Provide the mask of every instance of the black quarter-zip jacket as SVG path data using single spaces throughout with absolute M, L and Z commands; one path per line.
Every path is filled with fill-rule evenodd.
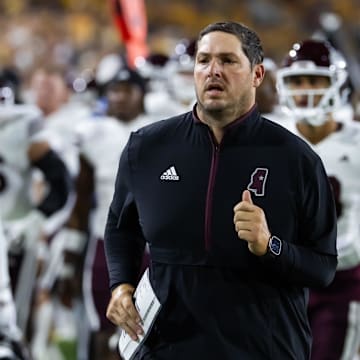
M 145 354 L 159 354 L 153 358 L 190 359 L 309 359 L 311 336 L 306 314 L 307 288 L 328 285 L 336 271 L 336 215 L 330 186 L 320 159 L 305 142 L 282 127 L 262 117 L 255 106 L 245 115 L 227 126 L 221 143 L 217 145 L 208 126 L 197 119 L 196 110 L 152 124 L 132 134 L 122 154 L 105 232 L 105 245 L 111 288 L 123 282 L 136 284 L 144 243 L 149 245 L 151 260 L 151 282 L 163 306 L 151 335 L 138 355 L 142 359 L 153 359 Z M 264 210 L 271 233 L 283 240 L 282 254 L 276 258 L 254 256 L 248 249 L 247 242 L 238 238 L 233 222 L 233 208 L 239 202 L 244 189 L 250 189 L 253 202 Z

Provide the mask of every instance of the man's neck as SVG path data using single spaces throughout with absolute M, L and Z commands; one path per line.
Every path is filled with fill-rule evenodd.
M 301 135 L 308 140 L 311 144 L 316 145 L 327 137 L 331 134 L 337 130 L 338 126 L 337 122 L 330 116 L 329 119 L 323 124 L 319 126 L 313 126 L 305 122 L 300 122 L 296 124 L 298 130 Z
M 215 116 L 206 112 L 206 113 L 202 111 L 198 111 L 198 117 L 200 121 L 207 125 L 208 125 L 212 132 L 217 143 L 220 144 L 224 134 L 224 127 L 228 124 L 234 121 L 236 119 L 231 118 L 227 118 L 218 114 L 216 114 L 220 116 Z
M 231 114 L 224 111 L 214 112 L 208 112 L 201 108 L 197 104 L 196 110 L 197 116 L 201 122 L 208 125 L 212 132 L 218 144 L 220 144 L 222 139 L 224 135 L 224 128 L 231 123 L 237 120 L 242 116 L 246 114 L 251 108 L 247 111 L 240 114 L 234 114 L 236 113 Z

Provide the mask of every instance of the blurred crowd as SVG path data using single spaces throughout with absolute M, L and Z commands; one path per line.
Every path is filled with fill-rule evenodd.
M 78 72 L 93 68 L 104 54 L 121 47 L 121 40 L 114 29 L 110 5 L 111 1 L 87 0 L 73 2 L 64 0 L 51 1 L 39 0 L 3 0 L 0 5 L 0 39 L 2 46 L 0 50 L 0 64 L 15 65 L 27 78 L 36 64 L 55 63 L 66 66 Z M 264 44 L 265 53 L 277 61 L 281 60 L 282 54 L 287 50 L 289 45 L 301 38 L 306 38 L 321 27 L 320 20 L 323 14 L 330 12 L 336 13 L 340 18 L 347 35 L 347 41 L 351 43 L 354 50 L 359 57 L 359 26 L 360 8 L 358 0 L 349 0 L 343 1 L 305 0 L 300 3 L 287 0 L 268 1 L 264 0 L 246 0 L 239 2 L 216 0 L 209 1 L 197 0 L 175 1 L 145 0 L 148 22 L 148 40 L 151 51 L 171 53 L 177 41 L 182 38 L 191 38 L 207 23 L 224 19 L 242 21 L 251 27 L 256 28 Z M 330 22 L 330 26 L 336 26 Z
M 279 97 L 280 78 L 278 70 L 283 66 L 282 61 L 294 42 L 311 37 L 328 41 L 343 54 L 345 68 L 350 74 L 342 84 L 343 96 L 334 116 L 341 121 L 351 122 L 360 119 L 360 22 L 360 7 L 357 1 L 304 1 L 301 6 L 293 1 L 248 0 L 238 3 L 231 1 L 147 1 L 149 55 L 137 61 L 135 68 L 127 63 L 124 45 L 114 26 L 110 7 L 103 1 L 54 1 L 50 7 L 47 1 L 31 1 L 11 0 L 0 4 L 0 162 L 0 243 L 7 245 L 0 252 L 0 357 L 6 346 L 14 355 L 8 359 L 61 360 L 118 359 L 117 348 L 118 331 L 105 317 L 109 293 L 102 237 L 120 155 L 130 133 L 140 127 L 185 111 L 190 111 L 196 100 L 192 76 L 195 48 L 194 34 L 206 23 L 226 17 L 243 22 L 256 30 L 263 41 L 266 57 L 264 64 L 268 75 L 258 90 L 257 102 L 262 113 L 275 121 L 290 116 L 282 110 L 285 100 Z

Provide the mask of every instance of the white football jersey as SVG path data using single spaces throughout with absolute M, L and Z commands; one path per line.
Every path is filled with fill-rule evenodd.
M 193 104 L 186 106 L 177 101 L 170 96 L 169 92 L 165 91 L 158 91 L 154 92 L 150 92 L 146 94 L 144 100 L 146 112 L 151 116 L 158 119 L 158 120 L 167 118 L 173 116 L 177 115 L 184 112 L 191 111 L 193 106 Z
M 53 149 L 55 150 L 66 164 L 69 171 L 74 177 L 77 175 L 79 168 L 77 143 L 76 134 L 76 129 L 80 122 L 87 122 L 90 117 L 91 119 L 91 112 L 89 107 L 81 103 L 75 102 L 69 102 L 61 107 L 59 110 L 45 117 L 45 125 L 44 130 L 37 137 L 42 137 L 48 141 Z
M 100 117 L 79 125 L 77 129 L 79 146 L 79 151 L 92 166 L 95 174 L 95 185 L 96 207 L 92 216 L 92 229 L 93 233 L 96 237 L 103 238 L 104 231 L 109 208 L 112 199 L 117 171 L 120 158 L 122 151 L 128 140 L 130 133 L 145 125 L 149 124 L 149 118 L 146 116 L 139 116 L 138 118 L 128 123 L 123 123 L 112 117 Z
M 346 121 L 340 125 L 338 131 L 334 132 L 316 145 L 309 144 L 321 158 L 323 162 L 333 188 L 338 216 L 338 229 L 337 244 L 339 265 L 338 269 L 345 269 L 360 264 L 360 124 L 355 122 Z M 306 141 L 298 131 L 295 122 L 284 122 L 281 124 Z
M 40 112 L 37 108 L 27 105 L 15 105 L 13 106 L 2 106 L 0 112 L 0 215 L 1 217 L 7 219 L 21 217 L 28 212 L 31 207 L 31 202 L 29 190 L 31 181 L 31 171 L 27 153 L 28 147 L 35 137 L 36 133 L 40 131 L 43 125 L 43 120 Z

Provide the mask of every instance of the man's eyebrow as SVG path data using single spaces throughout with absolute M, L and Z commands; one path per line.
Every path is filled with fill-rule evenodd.
M 219 57 L 238 57 L 236 56 L 238 55 L 233 52 L 224 52 L 216 53 L 214 54 L 210 52 L 200 51 L 196 54 L 199 55 L 205 55 L 203 56 L 209 55 L 213 55 Z

